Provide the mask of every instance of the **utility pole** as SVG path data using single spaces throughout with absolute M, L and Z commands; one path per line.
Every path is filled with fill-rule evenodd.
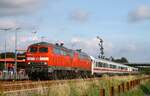
M 33 36 L 32 34 L 33 38 L 32 41 L 33 39 L 33 43 L 35 43 L 37 39 L 36 36 L 37 31 L 34 31 L 32 32 Z
M 22 28 L 19 27 L 15 28 L 15 60 L 14 69 L 15 75 L 15 79 L 17 79 L 17 31 L 21 29 Z M 14 28 L 1 28 L 0 30 L 2 30 L 6 32 L 12 30 Z M 5 67 L 6 65 L 6 38 L 5 40 Z
M 21 29 L 22 28 L 18 27 L 15 29 L 15 62 L 14 69 L 15 75 L 15 79 L 17 79 L 17 42 L 18 44 L 17 40 L 18 36 L 17 38 L 17 31 Z
M 6 38 L 5 40 L 5 60 L 4 67 L 6 71 L 7 69 L 6 58 L 6 54 L 7 56 L 6 51 Z
M 103 39 L 101 39 L 98 35 L 97 38 L 99 41 L 99 45 L 98 43 L 100 51 L 100 52 L 98 56 L 98 58 L 103 58 L 104 60 L 104 50 L 103 43 Z

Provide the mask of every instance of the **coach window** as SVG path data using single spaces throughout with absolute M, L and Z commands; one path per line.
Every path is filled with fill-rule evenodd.
M 110 64 L 110 68 L 113 68 L 113 65 Z
M 115 69 L 116 69 L 116 65 L 113 65 L 112 68 Z
M 96 67 L 99 67 L 99 63 L 97 61 L 96 63 Z
M 121 66 L 119 66 L 118 69 L 121 69 Z
M 106 65 L 103 66 L 107 68 L 108 66 L 108 64 L 107 63 L 103 63 Z
M 103 63 L 101 63 L 102 67 L 104 67 L 106 65 Z
M 124 70 L 126 70 L 126 67 L 124 67 Z
M 99 67 L 102 67 L 102 63 L 100 61 L 99 63 Z
M 30 47 L 29 50 L 29 52 L 36 53 L 37 51 L 37 47 Z
M 94 67 L 97 67 L 96 64 L 95 60 L 94 62 L 93 60 Z
M 47 53 L 48 52 L 48 48 L 46 47 L 40 47 L 39 50 L 39 52 L 43 53 Z

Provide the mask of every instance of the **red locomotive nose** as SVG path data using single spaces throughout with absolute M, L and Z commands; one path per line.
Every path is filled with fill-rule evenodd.
M 48 54 L 49 56 L 48 52 L 49 54 L 48 47 L 44 46 L 30 46 L 27 51 L 26 56 L 26 63 L 29 64 L 31 63 L 29 62 L 44 62 L 44 65 L 46 63 L 47 64 L 49 60 Z

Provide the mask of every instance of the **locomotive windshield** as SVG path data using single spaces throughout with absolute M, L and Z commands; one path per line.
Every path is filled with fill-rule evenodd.
M 37 51 L 37 47 L 30 47 L 28 51 L 34 53 L 38 52 Z
M 40 47 L 39 50 L 39 52 L 43 53 L 47 53 L 48 52 L 48 48 L 46 47 Z

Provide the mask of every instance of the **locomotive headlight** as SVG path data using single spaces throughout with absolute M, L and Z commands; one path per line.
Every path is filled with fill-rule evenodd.
M 48 61 L 49 59 L 49 57 L 40 57 L 40 60 L 44 60 Z
M 30 64 L 30 62 L 27 63 Z
M 47 62 L 44 62 L 44 65 L 47 65 Z

